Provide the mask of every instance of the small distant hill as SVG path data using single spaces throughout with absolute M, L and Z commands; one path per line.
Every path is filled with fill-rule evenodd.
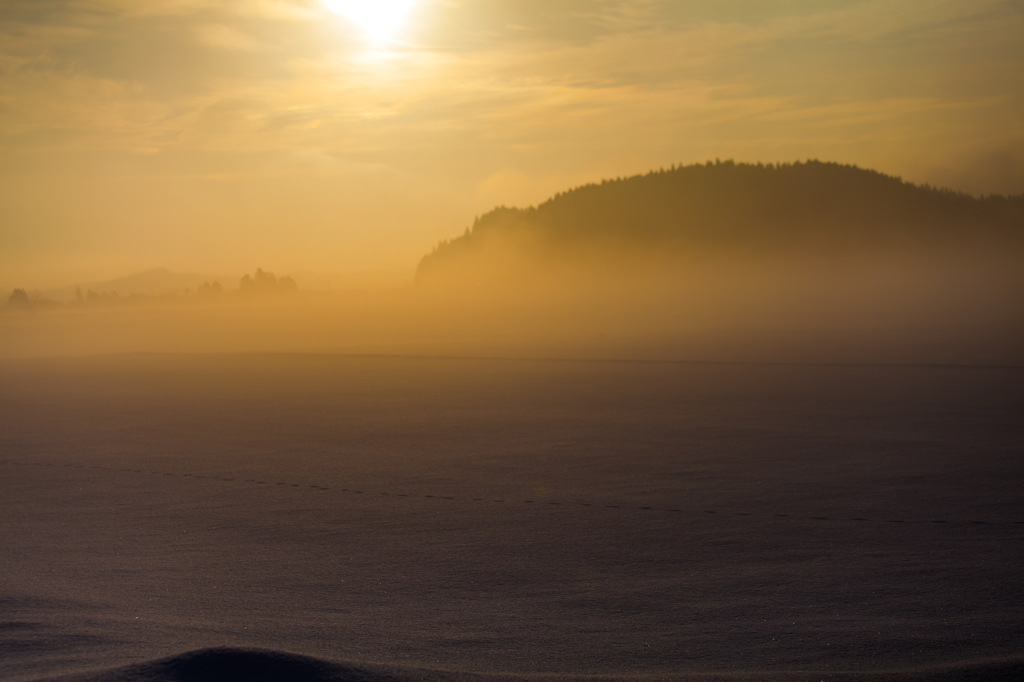
M 462 236 L 441 243 L 418 264 L 417 279 L 421 281 L 496 249 L 495 244 L 526 244 L 530 254 L 544 256 L 572 255 L 593 248 L 648 250 L 685 253 L 710 249 L 720 252 L 847 252 L 853 249 L 958 247 L 968 245 L 1024 248 L 1024 195 L 1012 197 L 993 196 L 981 198 L 927 186 L 918 186 L 878 172 L 847 165 L 814 161 L 785 164 L 750 164 L 728 161 L 677 167 L 583 186 L 558 194 L 538 206 L 523 209 L 500 207 L 482 216 Z

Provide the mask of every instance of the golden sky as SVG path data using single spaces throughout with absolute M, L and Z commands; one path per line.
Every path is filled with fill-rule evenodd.
M 767 162 L 814 158 L 853 164 L 974 193 L 1021 193 L 1024 187 L 1024 5 L 1018 0 L 430 0 L 393 2 L 395 15 L 365 20 L 347 0 L 184 0 L 4 0 L 0 5 L 0 286 L 46 287 L 116 276 L 156 266 L 212 274 L 236 274 L 260 267 L 280 272 L 412 271 L 419 257 L 495 205 L 529 205 L 577 184 L 712 158 Z

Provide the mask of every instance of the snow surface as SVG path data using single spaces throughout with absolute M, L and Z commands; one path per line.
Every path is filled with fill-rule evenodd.
M 1024 679 L 1024 370 L 1017 368 L 640 363 L 274 355 L 128 355 L 0 362 L 0 679 L 37 680 L 67 675 L 80 680 L 475 679 L 473 673 L 659 679 Z

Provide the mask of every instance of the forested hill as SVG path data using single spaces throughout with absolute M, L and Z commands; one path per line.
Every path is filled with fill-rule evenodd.
M 607 243 L 640 248 L 674 249 L 841 249 L 895 245 L 922 247 L 946 245 L 1024 243 L 1024 196 L 980 198 L 905 182 L 898 178 L 851 166 L 813 161 L 773 165 L 733 163 L 729 161 L 679 167 L 588 185 L 558 194 L 536 207 L 522 209 L 499 207 L 478 218 L 462 237 L 443 242 L 420 262 L 418 277 L 446 267 L 449 262 L 471 256 L 496 237 L 527 233 L 548 252 L 571 252 L 582 245 Z

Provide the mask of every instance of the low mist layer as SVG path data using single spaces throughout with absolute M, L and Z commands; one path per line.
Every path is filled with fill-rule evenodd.
M 579 188 L 531 209 L 500 208 L 480 218 L 463 236 L 443 243 L 421 261 L 415 285 L 370 291 L 314 292 L 289 277 L 258 271 L 234 289 L 206 281 L 183 297 L 150 297 L 89 299 L 56 307 L 7 305 L 0 353 L 9 356 L 136 352 L 270 351 L 714 361 L 986 363 L 1024 363 L 1024 198 L 979 198 L 911 185 L 875 172 L 811 161 L 782 167 L 724 163 L 685 167 Z
M 649 273 L 631 289 L 604 279 L 595 286 L 534 286 L 493 292 L 480 285 L 460 295 L 419 286 L 385 292 L 301 293 L 286 297 L 254 298 L 226 295 L 165 305 L 101 305 L 0 313 L 0 355 L 7 357 L 78 355 L 117 352 L 289 352 L 722 361 L 972 363 L 1024 363 L 1024 286 L 1010 261 L 945 262 L 851 262 L 843 268 L 807 264 L 718 267 L 689 271 L 688 277 L 667 281 Z

